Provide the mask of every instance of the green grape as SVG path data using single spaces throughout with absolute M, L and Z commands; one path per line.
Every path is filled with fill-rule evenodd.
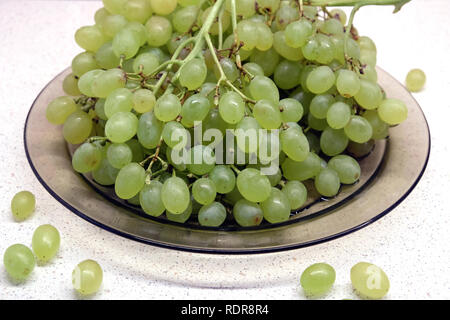
M 285 32 L 283 31 L 277 31 L 273 36 L 273 46 L 277 53 L 283 57 L 288 60 L 294 61 L 298 61 L 303 59 L 302 49 L 298 48 L 294 48 L 290 46 L 286 43 Z
M 269 11 L 275 13 L 278 9 L 280 6 L 280 0 L 256 0 L 256 2 L 259 8 L 263 8 L 271 10 Z
M 177 171 L 181 172 L 186 170 L 187 169 L 187 165 L 186 164 L 187 160 L 185 156 L 184 149 L 180 150 L 174 150 L 167 146 L 166 151 L 166 156 L 167 160 Z M 173 159 L 172 155 L 175 154 L 178 156 L 178 159 Z
M 327 127 L 322 133 L 320 139 L 320 145 L 322 152 L 329 156 L 334 156 L 339 154 L 343 152 L 346 148 L 348 144 L 349 140 L 346 134 L 342 128 L 338 130 Z
M 72 98 L 66 96 L 62 96 L 55 99 L 51 101 L 47 107 L 46 112 L 46 117 L 49 122 L 56 125 L 62 124 L 66 121 L 67 117 L 77 110 L 77 106 Z
M 237 186 L 239 191 L 245 199 L 254 202 L 261 202 L 265 200 L 270 197 L 271 191 L 271 185 L 269 179 L 258 170 L 253 168 L 246 168 L 238 174 L 236 181 Z
M 99 9 L 95 12 L 94 18 L 95 24 L 101 28 L 102 30 L 102 27 L 101 26 L 104 20 L 107 16 L 111 15 L 109 11 L 105 8 L 103 7 Z
M 117 33 L 121 30 L 125 28 L 128 23 L 128 21 L 124 16 L 117 14 L 116 14 L 105 17 L 101 25 L 101 28 L 105 35 L 109 38 L 114 38 Z
M 129 73 L 133 73 L 134 72 L 133 68 L 134 58 L 126 60 L 123 63 L 122 68 L 125 72 Z M 137 83 L 138 88 L 140 86 L 140 82 L 135 80 L 129 79 L 128 78 L 127 85 L 130 81 L 131 82 Z
M 236 92 L 230 91 L 222 95 L 220 99 L 218 109 L 219 107 L 219 112 L 221 116 L 224 121 L 231 124 L 235 124 L 242 120 L 244 116 L 245 110 L 245 105 L 243 100 Z
M 100 164 L 96 169 L 92 171 L 92 176 L 95 181 L 100 184 L 105 186 L 109 186 L 114 184 L 116 180 L 119 170 L 113 167 L 112 166 L 106 158 L 103 158 Z
M 240 42 L 244 44 L 242 47 L 245 50 L 251 50 L 255 47 L 258 40 L 258 36 L 255 36 L 257 32 L 257 26 L 255 22 L 250 20 L 242 20 L 237 24 L 236 33 L 237 31 L 237 36 Z
M 329 37 L 329 38 L 334 46 L 335 50 L 334 59 L 335 59 L 341 64 L 345 64 L 346 60 L 344 52 L 344 37 L 338 36 L 331 36 L 333 37 Z M 358 45 L 356 41 L 351 38 L 347 38 L 347 56 L 352 59 L 359 60 L 361 55 L 361 53 Z
M 219 62 L 224 73 L 226 77 L 229 81 L 234 82 L 239 76 L 239 71 L 236 66 L 235 61 L 234 63 L 231 59 L 224 57 L 226 58 L 221 58 Z M 220 79 L 221 75 L 217 65 L 214 65 L 214 73 L 217 79 Z
M 143 114 L 139 119 L 137 132 L 137 136 L 140 144 L 144 147 L 150 149 L 156 148 L 159 143 L 161 136 L 164 124 L 158 120 L 152 111 Z
M 372 39 L 366 36 L 360 36 L 357 41 L 359 46 L 361 49 L 362 50 L 372 51 L 376 53 L 377 51 L 376 45 L 375 44 Z
M 124 88 L 126 83 L 126 75 L 124 71 L 120 69 L 116 68 L 117 69 L 111 69 L 106 71 L 102 73 L 93 80 L 91 88 L 92 88 L 92 91 L 96 97 L 105 98 L 115 90 L 120 88 Z
M 209 173 L 215 166 L 215 156 L 213 150 L 209 146 L 199 145 L 191 147 L 189 156 L 190 158 L 190 162 L 188 165 L 188 170 L 192 173 L 196 175 L 203 175 Z
M 258 146 L 258 133 L 261 128 L 255 118 L 251 117 L 244 117 L 236 126 L 235 133 L 237 145 L 239 149 L 246 153 L 256 153 Z
M 253 111 L 253 116 L 258 122 L 261 127 L 265 129 L 276 129 L 280 127 L 281 123 L 281 114 L 278 106 L 269 100 L 262 99 L 257 102 L 254 106 Z
M 270 50 L 264 51 L 254 50 L 250 57 L 250 61 L 259 65 L 264 71 L 264 75 L 267 77 L 273 74 L 278 63 L 280 59 L 280 57 L 278 53 L 272 48 Z
M 360 116 L 352 115 L 348 123 L 345 127 L 344 130 L 349 139 L 358 143 L 362 143 L 366 142 L 371 139 L 373 132 L 372 126 L 370 124 L 366 119 Z
M 190 217 L 194 209 L 193 206 L 193 201 L 190 201 L 188 207 L 183 213 L 179 214 L 174 214 L 170 212 L 166 211 L 166 216 L 169 221 L 171 221 L 181 223 L 185 223 Z M 200 209 L 196 210 L 197 211 Z
M 95 105 L 95 106 L 94 110 L 96 114 L 99 118 L 99 119 L 107 121 L 107 117 L 104 110 L 104 107 L 106 99 L 98 99 Z
M 306 134 L 306 136 L 310 145 L 310 149 L 312 153 L 313 152 L 317 154 L 320 153 L 321 149 L 320 148 L 320 140 L 318 136 L 313 132 L 312 131 L 308 131 Z
M 127 0 L 102 0 L 103 4 L 107 11 L 113 14 L 117 14 L 121 12 L 123 7 Z
M 36 203 L 35 197 L 31 192 L 27 191 L 20 191 L 14 195 L 11 201 L 11 209 L 13 217 L 17 221 L 23 221 L 26 219 L 34 212 Z
M 255 1 L 253 0 L 236 0 L 235 3 L 236 9 L 236 13 L 238 16 L 242 16 L 244 18 L 248 18 L 254 15 L 255 13 Z M 231 13 L 232 9 L 231 0 L 226 0 L 226 4 L 225 7 L 227 11 Z
M 177 0 L 149 0 L 152 9 L 155 14 L 162 15 L 167 15 L 173 12 L 177 6 Z
M 170 22 L 167 18 L 158 16 L 152 16 L 147 22 L 145 26 L 147 30 L 148 36 L 148 45 L 155 47 L 159 47 L 164 45 L 170 40 L 172 33 L 172 27 Z
M 150 75 L 156 70 L 160 63 L 158 57 L 155 55 L 151 53 L 141 53 L 134 59 L 133 66 L 133 70 L 136 74 L 142 71 L 142 73 L 147 76 Z
M 330 35 L 339 37 L 343 37 L 344 35 L 344 27 L 340 21 L 336 19 L 326 19 L 320 29 L 320 31 L 328 35 Z
M 412 92 L 418 92 L 422 90 L 425 84 L 426 80 L 426 76 L 424 72 L 420 69 L 413 69 L 408 72 L 405 82 L 407 89 Z
M 299 181 L 289 181 L 283 186 L 282 191 L 286 196 L 289 201 L 291 210 L 296 210 L 302 207 L 306 201 L 307 199 L 307 190 L 303 183 Z
M 95 26 L 84 26 L 78 29 L 75 34 L 75 40 L 78 45 L 86 51 L 95 52 L 104 44 L 107 40 L 98 26 L 94 25 Z
M 361 79 L 360 82 L 360 89 L 354 97 L 357 103 L 362 107 L 369 110 L 374 109 L 378 107 L 382 101 L 383 97 L 380 87 L 377 84 L 367 80 Z
M 300 282 L 302 287 L 304 291 L 307 296 L 316 297 L 321 296 L 325 294 L 330 290 L 334 283 L 336 278 L 336 274 L 334 268 L 328 264 L 324 263 L 317 263 L 310 266 L 304 270 L 301 276 Z
M 359 165 L 357 161 L 351 157 L 346 155 L 339 155 L 330 159 L 328 163 L 328 167 L 336 171 L 339 177 L 340 182 L 344 184 L 352 184 L 356 182 L 359 178 L 361 174 L 361 170 Z
M 334 44 L 328 36 L 321 34 L 317 34 L 308 40 L 306 44 L 302 48 L 302 54 L 307 60 L 316 61 L 322 64 L 327 64 L 331 62 L 335 57 L 335 53 L 336 49 Z
M 315 178 L 314 183 L 316 189 L 319 194 L 326 197 L 331 197 L 335 196 L 338 192 L 340 187 L 340 181 L 337 172 L 330 168 L 323 168 Z
M 66 141 L 72 144 L 78 144 L 84 142 L 89 136 L 92 130 L 92 121 L 88 114 L 82 111 L 76 111 L 70 115 L 69 115 L 64 124 L 63 129 L 63 135 Z
M 254 22 L 256 30 L 256 37 L 257 41 L 255 45 L 255 48 L 259 50 L 264 51 L 268 50 L 272 47 L 274 39 L 273 40 L 273 35 L 271 30 L 267 25 L 266 23 L 262 22 Z
M 259 204 L 249 201 L 245 199 L 241 199 L 235 203 L 233 207 L 233 215 L 235 220 L 240 226 L 245 227 L 257 226 L 260 225 L 263 219 L 263 212 Z
M 212 202 L 211 204 L 205 205 L 199 210 L 198 217 L 199 224 L 202 226 L 215 227 L 219 227 L 225 220 L 227 215 L 225 207 L 221 203 L 217 202 Z
M 6 270 L 9 275 L 16 280 L 23 281 L 30 275 L 33 270 L 35 266 L 35 260 L 34 256 L 32 252 L 29 248 L 24 245 L 20 244 L 14 244 L 6 249 L 5 254 L 4 252 L 3 262 Z
M 144 186 L 146 173 L 144 168 L 137 163 L 132 162 L 121 168 L 117 176 L 115 186 L 115 191 L 118 197 L 122 199 L 129 199 L 133 197 L 141 191 Z
M 194 5 L 190 6 L 189 6 L 182 8 L 181 8 L 174 13 L 172 19 L 172 23 L 175 30 L 180 33 L 187 33 L 196 21 L 198 12 L 198 7 Z
M 156 105 L 156 100 L 155 96 L 151 90 L 141 88 L 135 91 L 134 92 L 132 98 L 133 109 L 137 112 L 142 114 L 153 110 L 155 103 Z
M 96 146 L 96 145 L 92 143 L 86 142 L 76 149 L 73 155 L 72 160 L 72 165 L 75 171 L 82 173 L 86 173 L 96 169 L 99 165 L 102 159 L 102 154 L 101 149 Z
M 374 67 L 367 65 L 363 68 L 362 69 L 363 74 L 360 74 L 360 79 L 362 79 L 375 83 L 377 83 L 378 79 L 378 77 L 376 69 Z
M 384 297 L 388 292 L 390 287 L 390 283 L 388 277 L 382 269 L 375 265 L 365 262 L 360 262 L 353 266 L 350 273 L 351 280 L 353 287 L 360 296 L 366 299 L 380 299 Z
M 219 31 L 219 16 L 221 22 L 222 28 L 222 32 L 225 32 L 229 27 L 231 23 L 231 20 L 230 15 L 226 10 L 222 10 L 217 16 L 214 20 L 214 21 L 209 30 L 210 35 L 218 35 Z M 201 16 L 201 20 L 202 24 L 203 24 L 209 15 L 212 8 L 213 7 L 210 7 L 205 10 Z
M 333 96 L 329 94 L 323 94 L 315 96 L 312 100 L 310 104 L 309 111 L 315 118 L 319 119 L 323 119 L 327 118 L 327 114 L 329 109 L 335 102 L 335 100 Z
M 352 156 L 359 159 L 364 157 L 366 156 L 373 150 L 374 146 L 374 139 L 373 141 L 372 139 L 367 142 L 361 144 L 356 142 L 350 141 L 347 148 L 347 152 Z
M 130 21 L 136 21 L 141 23 L 145 23 L 152 13 L 151 1 L 145 0 L 127 0 L 124 4 L 121 9 L 121 13 Z
M 376 52 L 367 50 L 360 50 L 360 62 L 363 64 L 365 64 L 375 67 L 377 62 L 377 56 Z
M 72 273 L 72 282 L 74 289 L 82 295 L 91 295 L 95 293 L 99 290 L 103 280 L 103 271 L 100 265 L 96 261 L 92 260 L 86 260 L 79 263 L 75 268 Z
M 95 95 L 92 89 L 93 82 L 94 82 L 96 78 L 97 78 L 105 72 L 104 70 L 97 69 L 86 72 L 80 78 L 78 82 L 78 87 L 81 93 L 85 95 L 90 97 L 94 97 Z
M 308 76 L 306 82 L 309 91 L 313 93 L 318 94 L 324 93 L 330 89 L 335 83 L 335 76 L 332 70 L 327 66 L 321 66 L 314 69 Z
M 60 235 L 57 229 L 51 225 L 47 224 L 38 227 L 35 231 L 33 235 L 32 242 L 32 248 L 34 253 L 39 260 L 43 262 L 46 262 L 50 260 L 55 256 L 59 249 L 60 245 Z
M 312 65 L 306 65 L 303 69 L 300 78 L 300 84 L 301 88 L 303 91 L 304 92 L 310 93 L 311 97 L 310 101 L 314 96 L 309 90 L 307 87 L 307 79 L 310 73 L 314 70 L 314 66 Z
M 223 165 L 216 165 L 213 169 L 209 174 L 209 178 L 214 184 L 217 192 L 221 194 L 226 194 L 232 191 L 235 187 L 236 183 L 236 179 L 235 175 L 233 171 L 229 166 Z
M 184 41 L 188 39 L 188 36 L 183 34 L 175 33 L 173 33 L 169 41 L 166 45 L 169 54 L 173 55 L 174 53 L 177 49 Z M 179 56 L 181 57 L 185 56 L 185 53 L 187 53 L 187 49 L 183 49 L 180 54 Z M 188 61 L 184 62 L 187 63 Z
M 277 186 L 280 182 L 282 178 L 281 170 L 278 167 L 277 170 L 275 174 L 267 175 L 268 178 L 272 187 L 273 187 Z M 270 167 L 269 165 L 268 167 Z
M 289 97 L 294 99 L 298 101 L 302 104 L 304 110 L 303 114 L 305 115 L 309 113 L 310 104 L 312 100 L 315 96 L 313 94 L 303 90 L 301 86 L 299 86 L 293 91 L 292 91 Z
M 165 181 L 161 190 L 161 198 L 165 208 L 173 214 L 181 214 L 188 208 L 190 201 L 190 196 L 188 187 L 185 181 L 179 177 L 170 177 Z
M 276 12 L 275 19 L 275 23 L 278 30 L 285 30 L 286 27 L 291 23 L 299 19 L 299 12 L 298 8 L 289 6 L 290 5 L 282 5 L 278 11 Z
M 372 139 L 379 140 L 386 138 L 389 134 L 389 125 L 380 119 L 377 110 L 368 110 L 363 114 L 363 118 L 365 118 L 370 124 L 372 128 Z
M 343 10 L 339 9 L 334 9 L 330 11 L 330 15 L 335 19 L 338 19 L 340 21 L 342 25 L 346 25 L 345 24 L 347 20 L 347 16 L 345 12 Z
M 303 181 L 308 179 L 313 178 L 320 172 L 321 168 L 321 159 L 317 154 L 310 152 L 306 158 L 306 159 L 300 162 L 295 161 L 289 158 L 285 159 L 281 166 L 283 173 L 284 177 L 289 180 L 294 180 Z
M 264 76 L 264 71 L 261 66 L 258 65 L 258 64 L 251 62 L 249 62 L 243 65 L 243 69 L 250 73 L 253 76 L 258 76 L 256 75 L 263 76 Z
M 134 21 L 130 21 L 124 28 L 130 30 L 135 33 L 139 41 L 139 46 L 143 46 L 146 44 L 147 40 L 147 31 L 145 27 L 142 23 Z M 142 53 L 141 51 L 141 47 L 137 54 Z M 151 53 L 153 52 L 148 52 Z
M 179 80 L 181 85 L 189 90 L 193 90 L 197 89 L 202 86 L 205 81 L 207 73 L 207 68 L 204 59 L 198 58 L 194 58 L 183 65 L 180 70 Z
M 121 30 L 114 36 L 112 44 L 112 48 L 116 56 L 120 57 L 123 56 L 127 59 L 134 57 L 137 53 L 139 49 L 140 45 L 140 40 L 137 34 L 131 30 L 126 28 Z
M 307 119 L 309 127 L 315 130 L 319 131 L 323 131 L 328 127 L 326 119 L 318 119 L 313 116 L 312 113 L 308 113 L 308 117 Z
M 157 119 L 161 121 L 166 122 L 174 120 L 180 114 L 181 110 L 181 104 L 179 99 L 173 94 L 169 93 L 160 97 L 156 102 L 154 109 L 154 112 Z
M 326 118 L 329 126 L 334 129 L 341 129 L 345 127 L 348 123 L 350 120 L 351 114 L 351 110 L 349 105 L 345 103 L 341 102 L 334 102 L 330 107 L 327 112 Z
M 287 45 L 293 48 L 299 48 L 303 47 L 311 36 L 312 36 L 313 32 L 312 24 L 308 21 L 306 19 L 302 19 L 289 23 L 284 31 L 285 39 Z
M 144 154 L 143 147 L 137 139 L 131 139 L 126 142 L 127 145 L 131 148 L 133 156 L 132 161 L 133 162 L 139 162 L 143 160 L 144 158 Z
M 133 107 L 133 93 L 129 89 L 123 88 L 118 88 L 113 91 L 107 96 L 104 107 L 104 112 L 108 119 L 112 117 L 115 114 L 119 112 L 130 112 Z
M 132 162 L 133 158 L 132 150 L 131 149 L 127 144 L 123 143 L 113 143 L 108 147 L 107 152 L 107 159 L 113 168 L 120 169 L 126 165 Z
M 118 67 L 120 62 L 120 58 L 116 56 L 116 55 L 113 50 L 112 43 L 113 42 L 105 42 L 107 43 L 103 44 L 95 54 L 95 59 L 98 65 L 99 66 L 104 69 L 109 69 Z
M 233 205 L 237 203 L 239 200 L 243 199 L 243 197 L 240 193 L 236 185 L 235 185 L 234 189 L 230 192 L 224 195 L 226 196 L 224 197 L 225 201 Z
M 280 62 L 276 68 L 274 74 L 274 80 L 277 86 L 282 89 L 291 89 L 295 87 L 295 86 L 299 84 L 302 70 L 301 64 L 300 63 L 287 60 L 283 60 L 285 61 Z
M 268 100 L 276 104 L 279 102 L 279 93 L 278 89 L 276 85 L 270 78 L 263 76 L 255 76 L 250 83 L 249 88 L 251 94 L 253 98 L 257 101 L 263 99 Z
M 172 149 L 179 150 L 185 147 L 188 141 L 188 132 L 181 123 L 174 121 L 170 121 L 165 124 L 162 133 L 162 137 L 165 143 Z
M 336 81 L 336 87 L 339 93 L 343 96 L 348 98 L 353 96 L 359 92 L 360 88 L 360 80 L 358 76 L 355 72 L 348 70 L 341 70 L 338 74 Z
M 115 143 L 121 143 L 125 142 L 129 140 L 137 133 L 138 121 L 137 117 L 133 113 L 129 112 L 117 112 L 110 117 L 106 123 L 105 130 L 106 135 L 109 140 Z
M 139 202 L 144 212 L 152 216 L 157 217 L 161 215 L 165 211 L 165 207 L 162 200 L 162 190 L 163 184 L 156 180 L 152 180 L 149 184 L 145 184 L 139 194 Z
M 301 103 L 295 99 L 291 98 L 287 98 L 280 100 L 279 104 L 281 109 L 281 118 L 284 123 L 291 122 L 298 122 L 303 116 L 304 111 L 303 107 Z
M 264 215 L 264 219 L 271 223 L 278 223 L 286 221 L 289 219 L 291 209 L 290 208 L 290 204 L 289 200 L 285 194 L 280 190 L 272 186 L 269 197 L 262 201 L 260 205 Z
M 181 110 L 181 115 L 184 122 L 189 124 L 189 127 L 193 127 L 195 122 L 204 120 L 207 116 L 210 110 L 210 100 L 200 94 L 195 94 L 189 97 L 184 103 Z M 214 86 L 215 88 L 215 83 Z
M 378 115 L 382 121 L 390 125 L 395 125 L 400 123 L 406 120 L 408 113 L 408 109 L 404 102 L 400 100 L 396 99 L 384 99 L 378 109 Z
M 288 123 L 289 127 L 281 131 L 280 135 L 281 149 L 287 156 L 293 160 L 298 161 L 302 161 L 306 159 L 309 153 L 309 144 L 307 138 L 299 128 L 291 125 L 294 123 Z
M 72 73 L 70 73 L 64 78 L 62 86 L 65 93 L 72 96 L 76 96 L 81 95 L 81 93 L 78 87 L 78 77 L 76 76 Z
M 199 203 L 203 205 L 207 205 L 211 203 L 215 200 L 216 196 L 216 187 L 214 182 L 209 178 L 201 178 L 197 180 L 193 183 L 192 190 L 192 194 L 195 200 Z

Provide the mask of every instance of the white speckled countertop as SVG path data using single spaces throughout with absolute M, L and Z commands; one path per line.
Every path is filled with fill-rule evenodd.
M 0 265 L 0 299 L 66 299 L 79 298 L 72 289 L 71 272 L 77 263 L 88 258 L 97 260 L 104 268 L 104 281 L 102 290 L 92 298 L 103 299 L 304 299 L 298 292 L 299 276 L 306 267 L 315 262 L 327 262 L 336 269 L 337 277 L 334 289 L 325 297 L 330 299 L 357 298 L 352 292 L 349 276 L 350 268 L 359 261 L 373 262 L 383 268 L 390 278 L 392 287 L 386 299 L 450 299 L 450 182 L 448 132 L 448 123 L 450 118 L 449 73 L 450 31 L 447 27 L 450 10 L 450 3 L 446 0 L 414 0 L 397 15 L 391 15 L 392 8 L 363 8 L 356 18 L 356 25 L 361 34 L 367 34 L 375 40 L 379 49 L 378 64 L 398 79 L 403 80 L 410 68 L 421 67 L 428 75 L 428 84 L 424 91 L 415 95 L 427 117 L 432 132 L 432 150 L 428 167 L 421 181 L 407 199 L 388 215 L 363 229 L 336 240 L 307 248 L 278 253 L 247 256 L 217 256 L 179 252 L 150 246 L 122 238 L 99 228 L 74 215 L 51 196 L 37 181 L 26 160 L 22 139 L 25 118 L 29 108 L 37 94 L 53 77 L 70 64 L 72 57 L 80 51 L 72 37 L 77 27 L 92 23 L 94 11 L 102 4 L 96 1 L 18 1 L 0 0 L 0 142 L 0 255 L 13 243 L 31 244 L 31 237 L 35 227 L 50 222 L 62 233 L 62 247 L 56 259 L 48 265 L 37 267 L 26 283 L 14 284 L 8 279 L 4 267 Z M 37 197 L 37 209 L 32 218 L 22 223 L 13 222 L 10 211 L 10 200 L 14 194 L 23 189 L 31 190 Z

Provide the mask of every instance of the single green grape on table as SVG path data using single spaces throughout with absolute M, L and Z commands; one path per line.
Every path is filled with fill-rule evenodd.
M 300 282 L 304 292 L 306 296 L 315 297 L 321 296 L 325 294 L 330 290 L 334 283 L 336 278 L 336 274 L 334 268 L 328 264 L 324 263 L 317 263 L 310 266 L 304 270 L 301 276 Z
M 57 229 L 51 225 L 48 224 L 39 226 L 35 231 L 33 235 L 32 242 L 32 248 L 34 253 L 38 259 L 42 262 L 46 262 L 52 259 L 57 253 L 59 249 L 60 245 L 60 235 Z
M 27 191 L 21 191 L 14 195 L 13 199 L 11 201 L 11 209 L 13 216 L 16 221 L 22 221 L 26 219 L 34 212 L 36 204 L 35 196 L 31 192 Z
M 72 159 L 73 169 L 82 174 L 90 174 L 98 184 L 114 187 L 117 197 L 141 207 L 146 214 L 180 223 L 191 222 L 207 227 L 219 227 L 225 223 L 248 227 L 286 222 L 294 212 L 304 208 L 309 190 L 304 186 L 312 182 L 321 197 L 335 197 L 339 192 L 341 185 L 357 183 L 362 173 L 357 159 L 369 153 L 375 142 L 389 137 L 389 127 L 404 122 L 408 116 L 408 107 L 400 100 L 387 96 L 378 82 L 376 65 L 378 48 L 370 37 L 358 34 L 350 25 L 355 19 L 325 0 L 303 1 L 262 1 L 244 0 L 240 1 L 222 0 L 211 2 L 192 0 L 103 0 L 104 7 L 95 12 L 92 24 L 75 30 L 75 41 L 81 49 L 71 62 L 72 72 L 65 77 L 62 90 L 67 94 L 49 101 L 45 116 L 51 124 L 61 125 L 64 139 L 77 147 Z M 32 212 L 34 203 L 29 196 L 21 196 L 12 203 L 13 213 L 22 220 Z M 425 75 L 414 69 L 405 81 L 411 91 L 419 90 L 425 83 Z M 393 0 L 388 3 L 401 8 L 405 0 Z M 352 5 L 373 4 L 354 0 L 346 3 Z
M 90 259 L 81 262 L 76 266 L 72 273 L 72 282 L 74 289 L 82 295 L 91 295 L 95 293 L 99 290 L 103 280 L 103 271 L 100 265 L 95 261 Z
M 380 299 L 384 297 L 388 292 L 390 287 L 390 283 L 388 277 L 382 269 L 375 265 L 370 263 L 364 262 L 360 262 L 353 266 L 350 273 L 352 283 L 353 287 L 356 291 L 362 298 L 369 299 Z
M 412 70 L 408 72 L 405 83 L 406 83 L 406 87 L 412 92 L 419 92 L 424 87 L 426 80 L 426 76 L 424 72 L 420 69 L 412 69 Z
M 26 246 L 21 244 L 14 244 L 6 249 L 3 258 L 3 262 L 6 270 L 9 275 L 15 280 L 22 281 L 29 277 L 33 270 L 35 266 L 35 258 L 32 251 Z

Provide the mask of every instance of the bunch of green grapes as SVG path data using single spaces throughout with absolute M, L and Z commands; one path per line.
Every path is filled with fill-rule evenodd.
M 402 101 L 387 97 L 377 82 L 376 60 L 377 48 L 369 37 L 359 36 L 353 25 L 353 11 L 348 23 L 345 11 L 321 9 L 321 1 L 239 0 L 103 0 L 104 7 L 95 12 L 95 24 L 82 27 L 75 32 L 76 43 L 85 51 L 75 56 L 71 64 L 72 72 L 64 79 L 63 88 L 67 96 L 55 98 L 47 107 L 47 120 L 61 126 L 67 143 L 79 145 L 72 158 L 73 168 L 82 174 L 91 173 L 94 180 L 102 185 L 114 185 L 117 196 L 141 207 L 148 214 L 156 217 L 165 214 L 168 220 L 183 223 L 195 212 L 199 225 L 217 227 L 232 219 L 240 226 L 256 226 L 262 222 L 279 223 L 288 220 L 291 214 L 304 206 L 307 198 L 306 180 L 312 180 L 319 194 L 325 197 L 336 197 L 342 184 L 352 184 L 358 181 L 361 171 L 356 158 L 370 152 L 375 140 L 388 138 L 390 126 L 397 125 L 407 119 L 407 107 Z M 227 140 L 232 142 L 212 146 L 209 142 L 199 142 L 193 137 L 201 124 L 201 133 L 219 132 L 223 137 L 213 139 L 215 143 Z M 236 160 L 241 153 L 243 161 L 230 163 L 223 158 Z M 269 175 L 264 171 L 272 164 L 277 164 Z M 259 152 L 264 148 L 272 150 L 270 155 Z M 261 128 L 272 134 L 261 135 Z M 254 132 L 253 139 L 246 139 Z

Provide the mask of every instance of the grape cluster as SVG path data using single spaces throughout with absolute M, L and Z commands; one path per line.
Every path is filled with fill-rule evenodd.
M 355 158 L 369 153 L 374 141 L 388 137 L 390 126 L 399 124 L 407 118 L 407 106 L 400 100 L 387 98 L 377 82 L 376 61 L 377 49 L 370 37 L 360 36 L 349 18 L 348 26 L 345 11 L 307 5 L 300 1 L 256 0 L 103 0 L 104 7 L 95 12 L 95 25 L 82 27 L 75 32 L 75 40 L 84 51 L 73 58 L 72 71 L 64 80 L 63 87 L 68 96 L 58 97 L 47 106 L 47 119 L 54 124 L 63 126 L 64 139 L 71 144 L 81 144 L 72 157 L 73 168 L 82 174 L 91 173 L 94 180 L 102 185 L 114 185 L 117 196 L 141 207 L 145 213 L 155 217 L 165 214 L 168 220 L 183 223 L 195 212 L 200 225 L 218 227 L 231 215 L 239 226 L 257 226 L 263 221 L 278 223 L 288 220 L 291 212 L 302 208 L 307 198 L 306 180 L 311 180 L 319 194 L 325 197 L 334 197 L 342 185 L 358 182 L 361 170 Z M 201 135 L 219 131 L 223 137 L 212 139 L 214 143 L 194 140 L 199 126 Z M 232 129 L 231 143 L 217 144 L 226 138 Z M 275 163 L 275 168 L 269 175 L 263 171 Z M 236 160 L 240 154 L 243 161 L 227 162 L 224 158 Z M 272 154 L 262 153 L 260 149 L 271 149 Z M 178 160 L 177 152 L 185 155 Z

